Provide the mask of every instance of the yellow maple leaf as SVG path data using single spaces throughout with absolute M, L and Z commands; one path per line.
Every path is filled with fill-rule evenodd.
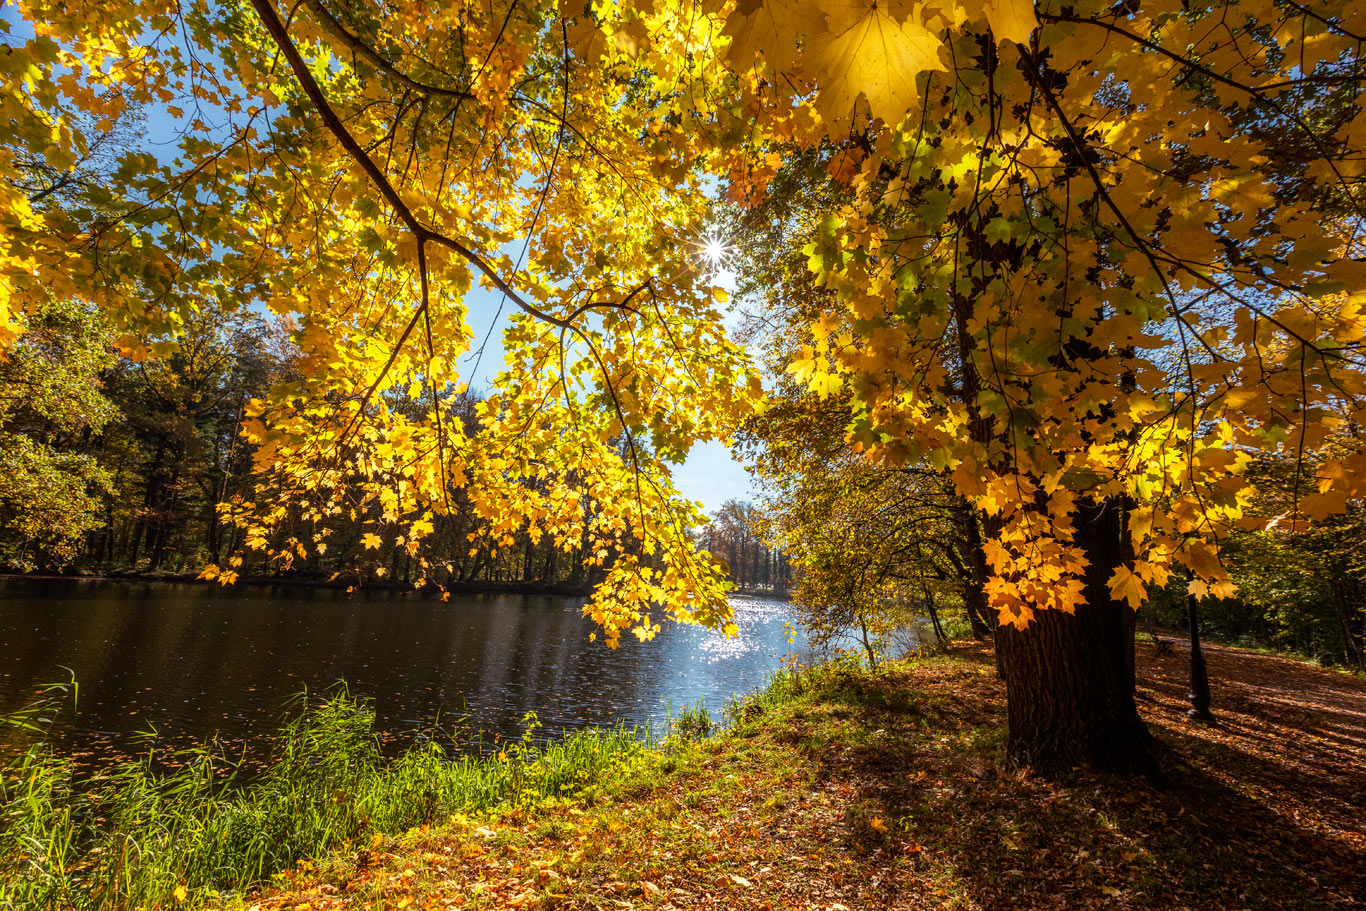
M 833 123 L 851 118 L 858 96 L 866 98 L 871 114 L 889 124 L 898 124 L 918 102 L 917 78 L 922 71 L 946 69 L 939 56 L 943 42 L 913 17 L 902 22 L 881 8 L 875 0 L 852 0 L 836 5 L 830 16 L 829 32 L 809 37 L 806 70 L 822 84 L 815 106 L 824 119 Z
M 1238 591 L 1238 587 L 1236 583 L 1230 580 L 1224 580 L 1215 583 L 1209 586 L 1209 593 L 1211 597 L 1222 599 L 1234 598 Z
M 823 371 L 826 365 L 825 359 L 818 357 L 809 347 L 804 349 L 802 355 L 793 359 L 786 369 L 798 382 L 807 383 L 811 377 L 819 371 Z
M 382 543 L 382 539 L 378 535 L 371 533 L 366 533 L 362 538 L 362 543 L 365 549 L 378 549 Z
M 987 0 L 984 11 L 992 31 L 997 40 L 1023 43 L 1028 41 L 1031 34 L 1038 25 L 1033 0 Z
M 1146 595 L 1146 588 L 1142 579 L 1126 566 L 1120 566 L 1112 576 L 1109 585 L 1111 596 L 1116 600 L 1125 600 L 1131 608 L 1137 609 L 1142 603 Z
M 839 375 L 830 373 L 818 373 L 809 380 L 808 387 L 822 399 L 837 391 L 843 383 Z
M 739 68 L 747 68 L 760 56 L 779 71 L 791 68 L 797 57 L 799 35 L 815 33 L 823 29 L 823 16 L 815 5 L 797 0 L 740 0 L 727 22 L 725 34 L 733 40 L 727 52 L 728 59 Z
M 1332 514 L 1346 511 L 1349 499 L 1348 491 L 1342 488 L 1332 488 L 1324 492 L 1308 494 L 1299 501 L 1300 511 L 1312 519 L 1321 520 Z

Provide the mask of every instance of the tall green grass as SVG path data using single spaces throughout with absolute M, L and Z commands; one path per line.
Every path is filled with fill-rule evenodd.
M 534 741 L 535 718 L 529 715 L 526 734 L 493 756 L 454 752 L 427 738 L 392 761 L 381 757 L 371 709 L 341 691 L 323 700 L 304 701 L 273 743 L 273 757 L 263 773 L 239 782 L 236 768 L 213 745 L 182 754 L 183 767 L 161 772 L 152 757 L 125 763 L 98 777 L 81 779 L 72 764 L 41 742 L 0 770 L 0 909 L 72 909 L 76 911 L 169 908 L 247 889 L 298 863 L 378 833 L 393 833 L 444 820 L 456 813 L 527 804 L 578 794 L 639 762 L 653 747 L 637 728 L 589 730 L 539 745 Z M 30 727 L 41 724 L 47 708 L 39 703 L 3 720 Z

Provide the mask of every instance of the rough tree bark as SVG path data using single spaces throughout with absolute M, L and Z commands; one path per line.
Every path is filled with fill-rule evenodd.
M 1009 731 L 1008 758 L 1013 765 L 1047 773 L 1079 767 L 1124 774 L 1151 773 L 1156 769 L 1150 750 L 1151 736 L 1138 715 L 1134 697 L 1134 612 L 1124 603 L 1111 600 L 1107 581 L 1128 552 L 1124 510 L 1115 500 L 1083 503 L 1079 509 L 1077 539 L 1086 550 L 1089 563 L 1085 579 L 1087 602 L 1070 615 L 1059 611 L 1040 611 L 1025 631 L 1003 625 L 997 631 L 998 663 L 1007 686 Z

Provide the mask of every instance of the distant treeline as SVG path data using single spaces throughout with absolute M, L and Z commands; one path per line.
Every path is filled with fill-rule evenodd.
M 763 518 L 759 509 L 752 502 L 729 499 L 713 514 L 712 522 L 704 528 L 701 537 L 701 545 L 727 563 L 731 579 L 741 591 L 764 590 L 785 594 L 792 583 L 792 568 L 786 553 L 770 546 L 762 536 Z
M 69 303 L 34 317 L 0 368 L 0 567 L 19 570 L 56 569 L 112 574 L 138 573 L 191 574 L 241 551 L 241 529 L 220 520 L 218 505 L 249 491 L 253 449 L 239 433 L 249 401 L 294 378 L 298 354 L 290 340 L 293 326 L 250 311 L 202 313 L 172 338 L 151 345 L 154 357 L 136 361 L 116 354 L 114 333 L 88 310 Z M 442 583 L 468 586 L 520 584 L 587 590 L 606 570 L 521 532 L 513 545 L 493 549 L 473 534 L 478 521 L 459 491 L 453 491 L 451 520 L 438 522 L 423 547 L 443 555 Z M 701 542 L 729 564 L 741 589 L 781 589 L 789 578 L 786 563 L 756 539 L 752 505 L 727 502 Z M 410 549 L 391 542 L 381 546 L 379 575 L 395 583 L 412 583 L 425 576 Z M 293 567 L 291 578 L 328 579 L 348 569 L 345 546 L 336 546 Z M 448 399 L 448 415 L 473 425 L 478 395 L 466 392 Z M 335 544 L 362 537 L 357 528 L 334 527 Z M 243 565 L 242 577 L 270 575 L 269 567 Z M 385 403 L 394 410 L 422 407 L 398 397 Z M 345 526 L 345 518 L 333 517 L 331 526 Z

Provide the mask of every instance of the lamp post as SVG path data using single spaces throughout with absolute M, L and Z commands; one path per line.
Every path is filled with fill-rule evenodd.
M 1199 636 L 1199 625 L 1196 596 L 1192 593 L 1188 595 L 1188 615 L 1190 635 L 1190 691 L 1187 697 L 1192 706 L 1188 711 L 1188 718 L 1195 721 L 1210 722 L 1215 720 L 1209 708 L 1211 699 L 1206 667 Z

